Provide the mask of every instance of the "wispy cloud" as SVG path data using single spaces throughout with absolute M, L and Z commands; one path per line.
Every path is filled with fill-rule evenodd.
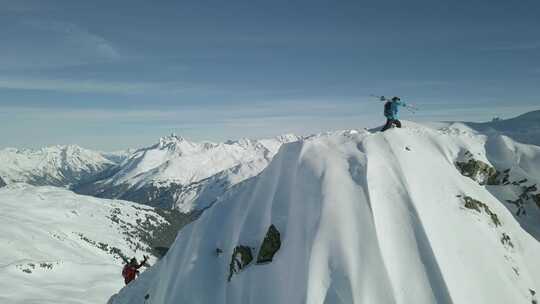
M 113 93 L 135 93 L 148 89 L 149 85 L 144 83 L 117 83 L 107 82 L 85 81 L 63 80 L 37 79 L 0 79 L 0 88 L 8 89 L 31 90 L 61 91 L 68 92 L 80 92 L 85 93 L 90 92 Z
M 26 17 L 17 21 L 11 22 L 0 20 L 1 25 L 6 26 L 6 30 L 0 32 L 0 69 L 7 70 L 50 69 L 99 63 L 113 63 L 125 58 L 114 43 L 102 35 L 72 23 L 46 20 L 35 18 L 30 19 Z
M 149 107 L 134 107 L 111 109 L 106 107 L 82 108 L 75 105 L 58 108 L 43 106 L 10 106 L 0 105 L 0 121 L 11 128 L 0 128 L 0 138 L 4 138 L 0 146 L 35 147 L 42 145 L 76 143 L 104 150 L 114 150 L 130 146 L 136 147 L 146 143 L 151 144 L 160 137 L 174 131 L 191 139 L 220 141 L 232 138 L 246 137 L 257 138 L 273 136 L 285 133 L 310 134 L 329 130 L 374 127 L 384 122 L 379 103 L 369 103 L 367 107 L 361 104 L 321 105 L 317 107 L 310 106 L 309 101 L 293 100 L 270 104 L 234 105 L 184 106 L 178 105 L 173 108 Z M 452 108 L 447 108 L 443 111 L 427 107 L 415 115 L 404 112 L 403 118 L 418 121 L 485 121 L 497 116 L 508 118 L 526 111 L 537 109 L 537 105 L 492 105 L 488 110 L 480 104 L 472 106 L 466 104 Z M 40 136 L 29 137 L 29 133 Z
M 108 93 L 127 94 L 154 93 L 158 92 L 177 93 L 190 90 L 196 90 L 198 86 L 186 83 L 172 82 L 122 82 L 108 81 L 86 80 L 56 79 L 24 78 L 0 78 L 0 88 L 7 89 L 30 90 L 36 90 L 79 93 Z
M 24 24 L 35 30 L 46 31 L 63 36 L 65 42 L 74 46 L 92 50 L 96 52 L 96 54 L 102 57 L 110 59 L 115 59 L 120 57 L 119 51 L 114 47 L 112 42 L 97 34 L 89 31 L 73 23 L 45 20 L 28 19 L 23 21 Z

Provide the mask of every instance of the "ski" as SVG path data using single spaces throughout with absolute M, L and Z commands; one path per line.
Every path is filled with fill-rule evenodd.
M 415 115 L 418 110 L 419 112 L 419 108 L 414 105 L 406 103 L 404 107 L 410 112 Z M 379 96 L 377 95 L 371 94 L 368 96 L 373 97 L 374 97 L 378 99 L 378 101 L 383 101 L 385 102 L 390 101 L 392 100 L 387 98 L 383 95 Z

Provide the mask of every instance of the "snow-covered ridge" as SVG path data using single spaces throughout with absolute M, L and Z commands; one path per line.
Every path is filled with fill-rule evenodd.
M 292 136 L 260 141 L 256 140 L 244 139 L 222 143 L 202 142 L 195 142 L 189 141 L 182 137 L 173 136 L 162 137 L 156 145 L 136 151 L 126 162 L 122 164 L 123 169 L 112 178 L 114 184 L 126 182 L 137 184 L 140 180 L 149 179 L 153 181 L 173 181 L 184 184 L 202 180 L 231 167 L 260 158 L 270 158 L 279 148 L 282 143 L 298 140 L 298 137 Z
M 490 132 L 494 132 L 502 134 L 512 138 L 520 142 L 540 146 L 540 110 L 529 112 L 513 118 L 497 120 L 483 123 L 465 123 L 474 129 L 485 133 Z
M 540 251 L 540 193 L 540 147 L 520 144 L 500 135 L 485 136 L 458 126 L 440 130 L 409 123 L 407 128 L 378 133 L 348 131 L 314 137 L 285 145 L 261 174 L 231 189 L 197 220 L 181 231 L 166 257 L 108 302 L 113 304 L 172 303 L 258 303 L 262 304 L 289 303 L 351 304 L 360 303 L 501 303 L 536 303 L 540 289 L 540 263 L 537 258 Z
M 7 148 L 0 151 L 0 177 L 8 184 L 20 182 L 36 185 L 49 185 L 65 187 L 90 180 L 96 175 L 115 166 L 114 162 L 104 157 L 101 153 L 85 149 L 75 145 L 70 145 L 66 146 L 56 146 L 48 147 L 36 150 Z
M 135 151 L 130 157 L 120 164 L 116 173 L 109 177 L 90 184 L 83 185 L 74 189 L 79 193 L 108 198 L 119 198 L 165 208 L 175 208 L 187 213 L 206 208 L 230 187 L 250 177 L 257 175 L 270 161 L 282 144 L 298 140 L 299 136 L 285 135 L 272 139 L 260 140 L 242 139 L 223 143 L 201 142 L 193 142 L 175 135 L 160 138 L 155 145 Z

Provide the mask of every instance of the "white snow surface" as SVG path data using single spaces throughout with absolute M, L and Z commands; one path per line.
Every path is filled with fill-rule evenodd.
M 540 235 L 536 230 L 540 224 L 540 214 L 538 206 L 528 206 L 527 217 L 514 217 L 512 208 L 502 197 L 512 195 L 493 186 L 486 187 L 460 174 L 455 165 L 467 150 L 478 159 L 499 168 L 511 168 L 511 180 L 527 176 L 529 184 L 540 182 L 540 148 L 516 143 L 501 135 L 485 136 L 459 124 L 440 130 L 405 122 L 405 129 L 393 129 L 383 133 L 348 131 L 316 136 L 283 146 L 267 168 L 259 175 L 242 183 L 223 196 L 195 222 L 184 228 L 165 257 L 137 280 L 112 297 L 109 304 L 158 304 L 162 303 L 225 304 L 253 303 L 262 304 L 288 303 L 331 304 L 386 303 L 421 304 L 444 303 L 533 303 L 532 291 L 540 292 Z M 270 264 L 257 265 L 253 262 L 228 282 L 230 257 L 237 244 L 252 247 L 255 259 L 270 224 L 275 225 L 281 234 L 282 246 Z M 484 203 L 500 222 L 498 226 L 484 208 L 479 211 L 465 207 L 463 196 L 469 196 Z M 505 235 L 511 239 L 512 245 L 502 240 Z M 216 248 L 222 249 L 224 254 L 216 255 Z M 150 158 L 160 160 L 162 153 Z
M 529 112 L 513 118 L 483 123 L 467 123 L 474 129 L 487 133 L 499 133 L 510 137 L 520 142 L 540 146 L 540 110 Z
M 96 185 L 104 191 L 111 187 L 118 186 L 126 186 L 123 191 L 116 193 L 116 197 L 121 197 L 127 192 L 136 190 L 149 185 L 165 189 L 172 185 L 180 185 L 186 187 L 185 191 L 178 196 L 173 207 L 185 213 L 206 208 L 215 200 L 212 189 L 200 194 L 202 188 L 216 188 L 211 182 L 222 183 L 233 185 L 258 174 L 266 167 L 282 144 L 299 140 L 301 138 L 294 135 L 285 135 L 271 139 L 256 140 L 244 139 L 222 143 L 202 142 L 193 142 L 175 135 L 160 138 L 159 143 L 150 147 L 141 149 L 135 152 L 120 165 L 120 170 L 110 178 L 100 181 Z M 196 202 L 199 196 L 206 194 L 210 198 L 200 203 Z
M 463 122 L 461 123 L 479 132 L 486 134 L 490 134 L 494 135 L 498 134 L 507 136 L 518 142 L 540 146 L 540 110 L 536 110 L 519 115 L 519 116 L 507 119 L 503 119 L 487 122 Z M 432 126 L 441 128 L 455 124 L 455 122 L 436 122 L 434 123 L 427 123 Z
M 69 145 L 67 146 L 54 146 L 43 148 L 38 150 L 7 148 L 0 151 L 0 177 L 8 184 L 21 182 L 39 185 L 69 186 L 80 181 L 80 179 L 94 175 L 109 167 L 113 166 L 114 162 L 104 157 L 101 153 L 85 149 L 75 145 Z
M 192 142 L 177 136 L 173 135 L 166 137 L 162 137 L 158 144 L 135 152 L 122 166 L 122 170 L 112 177 L 112 181 L 116 184 L 124 183 L 137 184 L 141 181 L 173 181 L 183 184 L 187 184 L 202 180 L 226 169 L 231 168 L 242 163 L 246 163 L 263 158 L 269 158 L 275 154 L 279 148 L 281 143 L 297 140 L 295 136 L 277 138 L 273 140 L 264 140 L 260 141 L 245 139 L 223 143 L 198 142 Z
M 121 250 L 125 255 L 142 257 L 146 252 L 140 249 L 136 250 L 136 246 L 145 247 L 136 237 L 130 237 L 131 242 L 126 241 L 126 233 L 133 232 L 121 226 L 128 222 L 137 226 L 137 219 L 145 221 L 147 215 L 154 216 L 156 221 L 164 221 L 161 217 L 152 212 L 152 208 L 127 202 L 107 200 L 77 195 L 65 189 L 52 187 L 38 187 L 22 184 L 13 184 L 0 189 L 0 303 L 19 304 L 44 304 L 105 303 L 110 296 L 124 285 L 121 273 L 123 264 L 120 259 L 98 247 L 99 243 L 107 244 L 108 248 L 115 247 Z M 113 215 L 122 221 L 119 223 L 112 220 Z

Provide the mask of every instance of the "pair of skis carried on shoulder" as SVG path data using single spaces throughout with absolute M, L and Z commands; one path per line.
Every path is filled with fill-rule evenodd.
M 413 114 L 416 114 L 417 110 L 418 111 L 420 110 L 415 106 L 411 104 L 405 103 L 404 106 L 407 110 Z M 391 98 L 388 98 L 384 96 L 379 96 L 371 94 L 370 97 L 378 98 L 376 99 L 379 101 L 385 102 L 392 101 Z

